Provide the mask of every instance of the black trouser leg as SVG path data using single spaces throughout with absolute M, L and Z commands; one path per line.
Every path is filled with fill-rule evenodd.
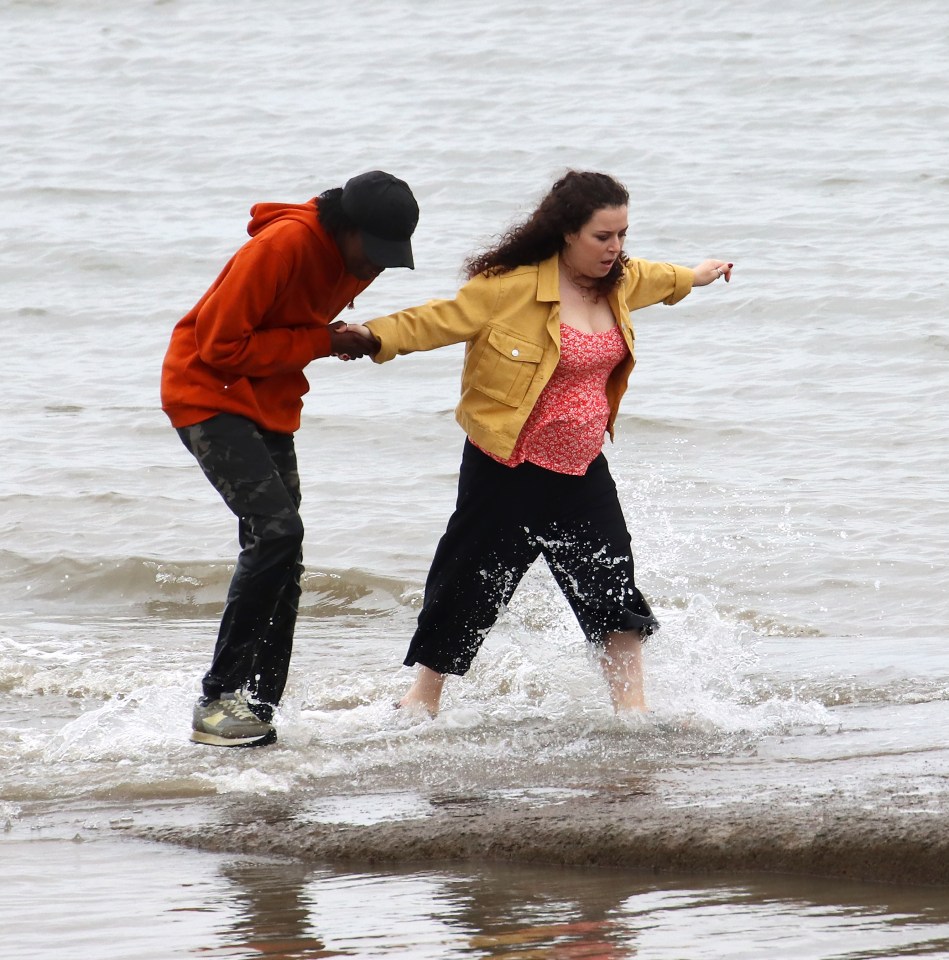
M 580 495 L 564 494 L 558 498 L 555 519 L 544 528 L 541 551 L 554 577 L 571 607 L 587 639 L 592 642 L 602 642 L 608 633 L 631 631 L 640 633 L 644 638 L 658 629 L 659 624 L 647 602 L 635 584 L 631 539 L 606 458 L 601 454 L 592 463 L 584 477 L 553 477 L 554 482 L 567 488 L 579 487 Z
M 483 454 L 469 442 L 465 446 L 460 474 L 456 508 L 439 543 L 427 578 L 422 610 L 404 662 L 409 666 L 420 663 L 439 673 L 466 674 L 482 642 L 540 550 L 526 531 L 530 521 L 521 504 L 506 493 L 514 472 Z
M 239 520 L 240 555 L 231 582 L 210 669 L 202 680 L 205 695 L 212 697 L 244 687 L 265 704 L 278 705 L 286 683 L 301 588 L 303 526 L 299 511 L 301 491 L 292 436 L 263 431 L 245 418 L 224 414 L 178 431 L 186 447 L 193 453 L 206 475 Z

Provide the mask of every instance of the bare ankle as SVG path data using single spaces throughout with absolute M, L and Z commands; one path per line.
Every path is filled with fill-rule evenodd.
M 424 711 L 434 718 L 438 713 L 441 696 L 446 676 L 420 664 L 414 683 L 399 702 L 400 706 L 414 712 Z
M 639 697 L 625 698 L 613 701 L 613 709 L 616 714 L 633 713 L 644 713 L 650 711 L 644 696 Z

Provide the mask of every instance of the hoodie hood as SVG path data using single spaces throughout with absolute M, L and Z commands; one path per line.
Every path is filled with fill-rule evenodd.
M 294 221 L 304 224 L 317 236 L 326 236 L 319 222 L 317 212 L 317 201 L 313 199 L 306 203 L 300 204 L 294 204 L 271 202 L 263 202 L 255 204 L 250 211 L 251 219 L 248 225 L 247 231 L 250 236 L 256 236 L 264 229 L 277 221 L 288 220 Z

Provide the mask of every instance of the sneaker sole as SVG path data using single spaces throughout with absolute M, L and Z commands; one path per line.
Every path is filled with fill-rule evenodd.
M 191 732 L 190 740 L 195 743 L 214 746 L 231 748 L 250 747 L 260 747 L 275 743 L 277 739 L 277 732 L 274 728 L 263 735 L 255 737 L 235 738 L 227 738 L 195 730 Z

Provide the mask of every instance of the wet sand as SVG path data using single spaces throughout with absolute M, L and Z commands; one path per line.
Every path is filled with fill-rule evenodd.
M 713 796 L 662 799 L 648 792 L 619 795 L 583 795 L 515 802 L 503 797 L 452 797 L 432 802 L 422 816 L 387 816 L 387 796 L 339 798 L 341 809 L 361 810 L 347 823 L 343 814 L 326 823 L 300 813 L 304 798 L 229 801 L 201 814 L 193 809 L 188 822 L 140 824 L 131 831 L 142 837 L 208 850 L 294 857 L 312 863 L 408 864 L 467 861 L 619 867 L 657 872 L 727 873 L 768 872 L 906 884 L 949 885 L 949 806 L 944 795 L 918 789 L 805 801 L 798 796 L 717 804 Z M 365 822 L 366 805 L 377 807 L 376 822 Z
M 265 957 L 397 956 L 412 960 L 459 960 L 466 957 L 527 957 L 676 958 L 761 957 L 764 942 L 775 956 L 945 956 L 949 945 L 949 901 L 931 887 L 872 884 L 778 875 L 701 874 L 496 863 L 320 867 L 297 860 L 211 853 L 88 830 L 73 839 L 0 837 L 0 861 L 13 872 L 8 895 L 0 906 L 0 958 L 42 960 L 57 956 L 95 957 L 99 960 L 170 960 L 204 955 L 234 958 Z

